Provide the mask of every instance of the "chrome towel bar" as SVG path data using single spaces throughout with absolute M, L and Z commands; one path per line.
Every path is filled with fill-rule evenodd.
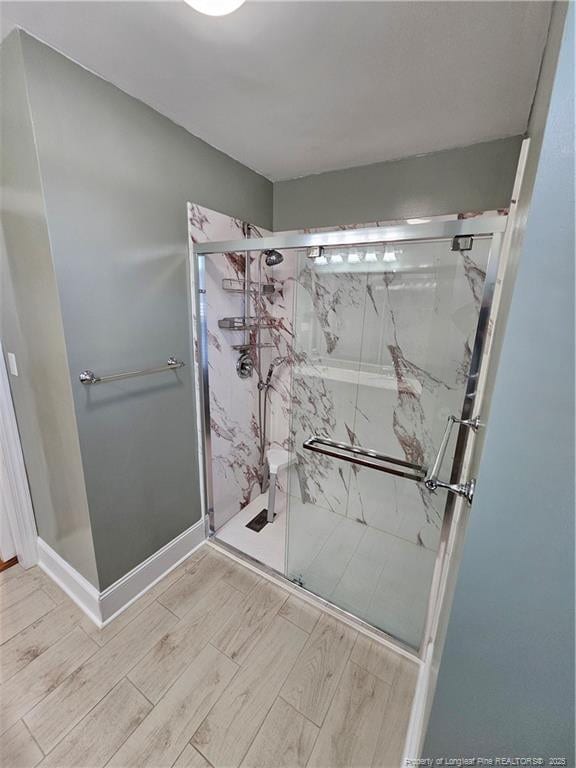
M 358 446 L 339 442 L 317 436 L 313 436 L 303 443 L 303 447 L 308 450 L 359 465 L 418 482 L 424 481 L 426 474 L 426 469 L 418 465 L 402 460 L 387 456 L 376 451 Z
M 85 370 L 80 373 L 79 378 L 80 382 L 85 385 L 89 385 L 125 379 L 138 376 L 158 373 L 171 370 L 175 370 L 185 366 L 184 362 L 172 356 L 167 359 L 166 364 L 162 366 L 134 371 L 130 371 L 122 372 L 105 376 L 97 376 L 92 370 Z
M 429 475 L 426 477 L 425 484 L 428 489 L 433 492 L 438 488 L 442 488 L 461 496 L 465 497 L 470 504 L 472 501 L 475 489 L 475 480 L 472 479 L 463 483 L 447 483 L 437 479 L 445 456 L 448 444 L 454 424 L 459 424 L 469 428 L 476 432 L 481 425 L 480 421 L 478 417 L 471 419 L 460 419 L 452 415 L 448 417 L 444 433 L 433 465 Z

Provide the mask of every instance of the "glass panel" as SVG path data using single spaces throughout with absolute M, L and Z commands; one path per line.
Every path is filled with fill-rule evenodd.
M 447 492 L 430 493 L 423 484 L 305 450 L 302 443 L 314 435 L 356 445 L 425 467 L 431 465 L 449 414 L 461 414 L 491 240 L 475 238 L 472 252 L 451 252 L 451 241 L 434 241 L 355 249 L 327 249 L 315 260 L 300 252 L 296 282 L 291 438 L 296 460 L 289 479 L 287 577 L 417 649 L 420 645 Z M 449 479 L 452 454 L 447 454 L 441 478 Z

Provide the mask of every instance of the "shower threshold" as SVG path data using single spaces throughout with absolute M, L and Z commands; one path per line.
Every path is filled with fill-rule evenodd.
M 419 665 L 423 664 L 417 651 L 404 643 L 369 623 L 348 612 L 310 591 L 296 582 L 287 579 L 282 572 L 241 550 L 219 537 L 219 532 L 210 534 L 208 544 L 216 549 L 221 551 L 262 576 L 291 592 L 303 600 L 319 608 L 370 638 L 379 642 Z

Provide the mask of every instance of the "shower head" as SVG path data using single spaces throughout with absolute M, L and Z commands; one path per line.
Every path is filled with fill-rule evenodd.
M 274 249 L 270 249 L 268 250 L 264 250 L 263 253 L 265 257 L 265 262 L 267 266 L 275 266 L 283 262 L 284 256 L 278 251 Z

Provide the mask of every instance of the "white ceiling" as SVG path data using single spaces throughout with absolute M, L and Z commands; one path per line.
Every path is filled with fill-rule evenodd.
M 181 2 L 2 2 L 2 37 L 17 24 L 175 121 L 210 144 L 271 179 L 275 180 L 413 155 L 522 133 L 526 128 L 547 31 L 551 4 L 540 2 L 249 2 L 233 15 L 218 18 L 203 16 Z

